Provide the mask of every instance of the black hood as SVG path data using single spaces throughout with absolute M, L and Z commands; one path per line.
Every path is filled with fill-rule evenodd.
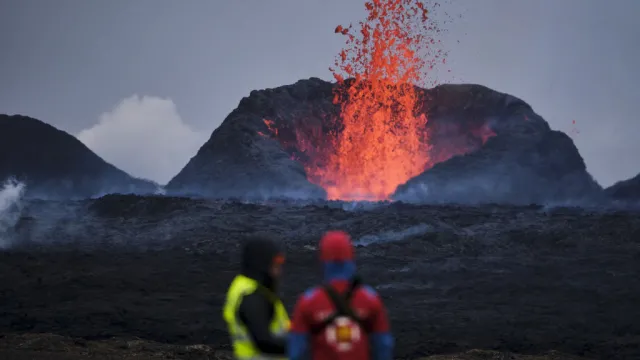
M 267 238 L 249 238 L 244 244 L 242 256 L 242 273 L 246 276 L 251 278 L 257 281 L 269 289 L 276 290 L 276 283 L 269 274 L 269 269 L 275 256 L 282 253 L 280 248 L 275 241 Z

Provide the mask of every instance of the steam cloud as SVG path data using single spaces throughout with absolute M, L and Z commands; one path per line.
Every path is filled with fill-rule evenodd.
M 11 244 L 7 232 L 16 224 L 20 217 L 21 201 L 25 188 L 24 184 L 11 180 L 7 180 L 0 189 L 0 249 L 8 248 Z
M 76 134 L 78 139 L 108 162 L 118 167 L 133 176 L 152 180 L 165 185 L 187 162 L 198 150 L 206 139 L 206 134 L 194 130 L 185 123 L 178 113 L 176 106 L 172 100 L 149 96 L 142 96 L 134 95 L 123 100 L 110 111 L 102 114 L 97 124 Z

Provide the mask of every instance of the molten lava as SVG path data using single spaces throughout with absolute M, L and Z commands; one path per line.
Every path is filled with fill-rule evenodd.
M 358 200 L 385 200 L 393 193 L 398 185 L 423 172 L 429 163 L 428 144 L 425 131 L 426 119 L 424 115 L 415 116 L 420 102 L 414 85 L 423 79 L 426 62 L 422 57 L 424 48 L 430 44 L 425 34 L 434 29 L 428 19 L 428 11 L 423 1 L 405 0 L 373 0 L 365 4 L 368 15 L 366 21 L 360 22 L 358 32 L 354 33 L 353 27 L 338 26 L 334 31 L 347 37 L 346 46 L 341 52 L 332 71 L 342 91 L 335 94 L 334 102 L 340 104 L 343 128 L 335 140 L 335 152 L 329 155 L 324 169 L 310 169 L 312 177 L 320 178 L 320 185 L 327 190 L 329 199 Z M 349 84 L 345 86 L 345 78 L 352 78 Z
M 292 158 L 301 162 L 304 166 L 309 180 L 325 189 L 329 199 L 350 200 L 387 200 L 397 187 L 442 160 L 467 150 L 430 153 L 430 140 L 427 131 L 427 118 L 423 113 L 419 90 L 414 86 L 426 83 L 426 71 L 443 60 L 441 50 L 430 48 L 438 42 L 433 38 L 439 31 L 435 23 L 429 19 L 426 1 L 406 0 L 372 0 L 365 3 L 368 15 L 365 21 L 359 22 L 357 28 L 338 26 L 335 32 L 346 37 L 346 44 L 336 59 L 335 67 L 330 69 L 338 83 L 334 96 L 334 103 L 340 106 L 339 130 L 325 134 L 322 140 L 315 134 L 304 134 L 297 128 L 294 135 L 285 135 L 274 128 L 272 120 L 265 120 L 265 125 L 279 140 L 285 149 L 291 147 L 291 137 L 296 139 L 298 154 L 303 154 L 305 160 L 294 154 Z

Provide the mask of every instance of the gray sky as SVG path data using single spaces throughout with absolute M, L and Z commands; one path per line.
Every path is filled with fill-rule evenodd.
M 1 0 L 0 11 L 0 113 L 17 113 L 33 116 L 76 135 L 101 156 L 129 173 L 165 183 L 186 164 L 221 121 L 251 90 L 280 86 L 313 76 L 331 80 L 328 69 L 344 40 L 332 32 L 336 25 L 362 19 L 364 1 L 356 0 L 29 0 Z M 640 73 L 636 68 L 640 62 L 640 0 L 451 0 L 436 12 L 448 11 L 455 20 L 447 24 L 443 42 L 450 55 L 440 81 L 475 82 L 523 98 L 556 129 L 569 133 L 574 139 L 592 174 L 604 186 L 640 173 L 640 120 L 633 108 L 640 100 Z

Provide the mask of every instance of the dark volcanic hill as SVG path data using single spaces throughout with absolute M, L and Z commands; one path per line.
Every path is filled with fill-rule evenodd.
M 532 203 L 569 202 L 580 203 L 602 200 L 602 189 L 587 171 L 585 163 L 570 137 L 563 132 L 551 130 L 547 122 L 541 117 L 525 102 L 508 94 L 501 93 L 480 85 L 443 85 L 427 91 L 431 99 L 425 110 L 436 127 L 452 124 L 462 126 L 471 121 L 477 121 L 489 127 L 496 135 L 488 138 L 483 146 L 439 163 L 397 188 L 394 199 L 406 201 L 433 202 L 482 203 L 491 202 L 528 204 Z M 448 143 L 448 139 L 442 139 L 436 134 L 436 139 Z
M 477 150 L 456 156 L 447 161 L 441 162 L 399 187 L 393 197 L 398 200 L 413 201 L 475 203 L 479 202 L 518 203 L 539 203 L 593 200 L 601 198 L 602 189 L 586 171 L 586 166 L 572 140 L 563 132 L 551 130 L 545 120 L 535 113 L 530 106 L 520 99 L 477 85 L 444 85 L 431 89 L 432 101 L 427 111 L 433 121 L 446 124 L 443 118 L 455 123 L 463 123 L 472 119 L 479 119 L 489 126 L 496 135 L 488 138 L 484 145 Z
M 73 136 L 41 121 L 30 117 L 16 115 L 12 116 L 0 115 L 0 182 L 12 177 L 27 184 L 27 196 L 54 198 L 81 198 L 99 195 L 106 193 L 149 193 L 155 191 L 156 185 L 149 181 L 134 178 L 102 159 Z
M 275 122 L 283 136 L 295 143 L 295 128 L 304 128 L 312 130 L 325 125 L 338 114 L 338 109 L 332 102 L 333 84 L 314 78 L 278 88 L 251 92 L 249 97 L 243 98 L 236 109 L 232 111 L 218 128 L 214 130 L 210 138 L 187 164 L 165 187 L 168 192 L 177 193 L 195 193 L 221 197 L 258 197 L 281 196 L 322 198 L 326 196 L 324 190 L 308 181 L 302 164 L 291 159 L 293 153 L 298 151 L 295 145 L 291 148 L 285 149 L 280 142 L 270 136 L 270 130 L 263 120 L 268 119 Z
M 396 200 L 427 202 L 463 202 L 547 203 L 551 201 L 578 201 L 596 199 L 602 197 L 602 189 L 587 172 L 584 161 L 570 138 L 563 133 L 551 130 L 548 124 L 525 102 L 515 97 L 478 85 L 448 85 L 419 90 L 424 105 L 420 111 L 428 117 L 427 126 L 431 148 L 429 156 L 439 163 L 398 188 L 394 196 Z M 193 193 L 219 197 L 267 197 L 274 196 L 320 198 L 325 196 L 324 190 L 308 181 L 304 165 L 317 159 L 317 151 L 326 145 L 326 133 L 340 129 L 339 107 L 331 102 L 337 85 L 313 77 L 291 85 L 251 92 L 212 134 L 210 138 L 179 174 L 168 183 L 166 189 L 173 194 Z
M 634 177 L 626 180 L 620 181 L 609 187 L 605 189 L 605 193 L 609 198 L 620 201 L 640 201 L 640 173 Z

